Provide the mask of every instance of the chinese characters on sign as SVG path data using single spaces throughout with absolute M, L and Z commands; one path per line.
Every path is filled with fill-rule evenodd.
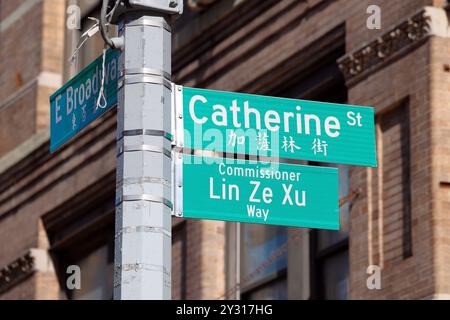
M 75 135 L 89 124 L 98 118 L 117 104 L 117 87 L 119 75 L 119 51 L 111 50 L 106 50 L 105 65 L 104 93 L 107 104 L 101 107 L 97 106 L 97 101 L 101 91 L 102 75 L 102 56 L 99 57 L 56 92 L 50 98 L 51 130 L 50 151 L 54 151 L 69 139 Z

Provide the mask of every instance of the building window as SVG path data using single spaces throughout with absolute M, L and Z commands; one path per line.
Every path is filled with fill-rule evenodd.
M 288 236 L 286 227 L 251 224 L 241 224 L 241 299 L 287 299 L 287 245 Z
M 78 290 L 70 290 L 70 298 L 74 300 L 109 300 L 113 298 L 113 277 L 114 254 L 113 243 L 111 243 L 100 247 L 74 263 L 79 266 L 81 271 L 81 288 Z
M 248 300 L 287 300 L 287 278 L 284 272 L 283 277 L 278 277 L 274 280 L 269 282 L 263 286 L 261 286 L 254 290 L 248 292 L 243 294 L 243 299 Z
M 344 201 L 340 207 L 340 230 L 336 231 L 330 230 L 311 230 L 311 237 L 311 299 L 340 300 L 347 299 L 348 295 L 348 284 L 349 266 L 348 247 L 349 225 L 349 201 Z M 349 194 L 349 170 L 348 166 L 339 165 L 339 199 L 347 199 Z
M 60 285 L 61 291 L 68 299 L 113 299 L 114 238 L 115 230 L 114 216 L 115 204 L 114 200 L 115 190 L 115 174 L 110 174 L 91 185 L 63 203 L 52 211 L 46 214 L 42 219 L 48 238 L 50 246 L 50 251 Z M 81 289 L 72 289 L 67 286 L 67 278 L 75 274 L 67 269 L 74 264 L 80 268 L 80 275 Z

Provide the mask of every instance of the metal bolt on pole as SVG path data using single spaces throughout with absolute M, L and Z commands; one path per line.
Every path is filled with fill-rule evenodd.
M 117 127 L 117 169 L 115 247 L 114 286 L 114 299 L 171 299 L 171 212 L 172 208 L 171 187 L 171 29 L 168 23 L 168 14 L 160 11 L 134 10 L 120 16 L 119 33 L 124 43 L 120 59 L 121 77 L 119 81 Z M 140 6 L 147 1 L 140 1 Z

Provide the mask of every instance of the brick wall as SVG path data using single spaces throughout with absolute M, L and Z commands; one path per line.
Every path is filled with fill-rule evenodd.
M 431 175 L 430 122 L 428 80 L 429 45 L 424 45 L 397 62 L 379 71 L 349 90 L 349 103 L 375 106 L 377 113 L 400 106 L 407 99 L 409 110 L 411 151 L 410 168 L 411 189 L 412 245 L 413 255 L 406 259 L 401 259 L 395 263 L 385 264 L 385 248 L 391 244 L 386 241 L 394 241 L 403 237 L 400 229 L 394 233 L 394 238 L 386 239 L 386 223 L 380 219 L 380 207 L 385 208 L 386 202 L 376 196 L 381 192 L 388 192 L 387 185 L 379 185 L 378 181 L 383 181 L 381 175 L 385 168 L 381 165 L 378 169 L 352 168 L 351 185 L 355 187 L 360 186 L 369 199 L 361 196 L 352 210 L 350 217 L 350 264 L 351 298 L 424 298 L 433 294 L 434 286 L 432 273 L 433 267 L 431 222 L 432 224 L 431 197 L 431 188 L 430 179 Z M 382 268 L 382 290 L 368 290 L 366 286 L 366 268 L 372 264 L 378 265 Z M 390 208 L 381 214 L 381 219 L 387 219 L 395 212 Z M 414 284 L 414 289 L 410 288 Z
M 45 0 L 37 1 L 21 0 L 19 1 L 0 1 L 0 10 L 1 27 L 0 66 L 0 156 L 4 155 L 32 137 L 36 132 L 49 127 L 49 96 L 61 83 L 60 79 L 64 61 L 63 57 L 65 8 L 65 0 Z M 43 208 L 35 207 L 30 211 L 22 209 L 15 211 L 7 218 L 3 215 L 0 221 L 0 231 L 4 240 L 0 253 L 0 267 L 4 267 L 32 248 L 39 248 L 42 229 L 39 223 L 39 215 Z M 34 274 L 12 289 L 1 295 L 3 299 L 13 298 L 38 299 L 58 298 L 59 288 L 53 271 L 36 270 Z M 19 187 L 23 190 L 37 188 L 37 183 L 32 181 L 25 186 Z M 20 202 L 20 194 L 12 192 L 16 204 Z M 9 210 L 3 207 L 2 214 Z M 4 166 L 6 160 L 2 157 Z M 2 196 L 6 195 L 3 189 Z M 29 204 L 33 203 L 30 198 Z
M 431 146 L 432 150 L 432 160 L 431 164 L 432 170 L 433 213 L 433 219 L 432 223 L 433 233 L 433 250 L 434 256 L 436 289 L 435 290 L 436 298 L 442 298 L 450 299 L 450 214 L 450 147 L 448 143 L 450 135 L 450 110 L 449 106 L 450 100 L 450 38 L 440 38 L 436 37 L 431 40 L 430 48 L 431 54 L 430 79 L 431 99 L 431 113 L 432 136 L 433 142 Z
M 448 262 L 448 237 L 448 219 L 442 215 L 445 204 L 440 197 L 449 197 L 444 184 L 440 183 L 443 179 L 442 164 L 446 163 L 445 152 L 443 141 L 449 123 L 443 108 L 448 94 L 448 74 L 444 72 L 448 51 L 448 39 L 432 37 L 427 43 L 412 51 L 406 56 L 375 72 L 349 90 L 349 103 L 375 106 L 378 114 L 407 105 L 410 113 L 403 111 L 404 122 L 410 122 L 410 149 L 411 157 L 409 164 L 411 222 L 412 256 L 395 255 L 393 245 L 398 247 L 405 238 L 405 227 L 398 224 L 401 220 L 392 221 L 393 216 L 398 216 L 399 202 L 390 207 L 387 204 L 400 194 L 385 198 L 393 181 L 383 176 L 390 165 L 398 161 L 404 171 L 406 166 L 401 160 L 401 154 L 384 164 L 382 160 L 385 150 L 384 139 L 387 138 L 390 149 L 395 142 L 384 136 L 385 132 L 380 129 L 377 133 L 378 144 L 383 141 L 382 147 L 378 149 L 379 167 L 375 169 L 353 168 L 351 185 L 360 185 L 368 197 L 359 198 L 351 213 L 350 260 L 351 298 L 407 298 L 420 299 L 436 297 L 436 293 L 448 295 L 448 275 L 444 261 Z M 382 290 L 368 290 L 365 282 L 367 278 L 366 267 L 374 263 L 382 267 Z M 398 185 L 393 187 L 400 193 L 402 188 Z
M 65 10 L 65 0 L 42 0 L 40 1 L 2 1 L 0 10 L 3 26 L 0 37 L 2 44 L 0 51 L 0 106 L 0 155 L 4 154 L 40 130 L 49 126 L 49 96 L 55 89 L 61 85 L 61 74 L 64 61 L 63 57 Z

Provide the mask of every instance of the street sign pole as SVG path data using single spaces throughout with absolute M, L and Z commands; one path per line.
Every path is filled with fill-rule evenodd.
M 117 154 L 117 170 L 114 287 L 114 299 L 153 299 L 171 299 L 171 172 L 171 48 L 171 33 L 166 14 L 159 11 L 137 11 L 122 15 L 118 33 L 124 38 L 124 46 L 120 59 L 120 74 L 118 95 Z

